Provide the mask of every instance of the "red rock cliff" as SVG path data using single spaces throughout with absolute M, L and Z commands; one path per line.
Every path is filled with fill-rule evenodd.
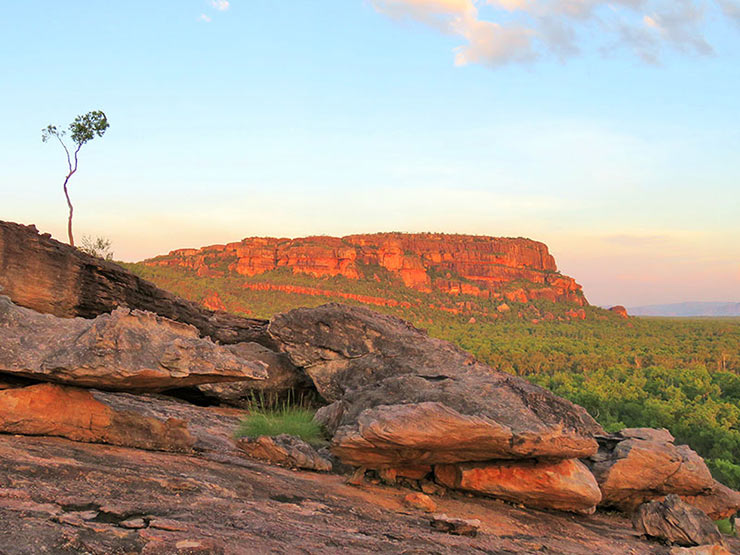
M 295 239 L 261 238 L 246 238 L 239 242 L 193 249 L 183 249 L 146 261 L 147 265 L 189 268 L 201 275 L 219 275 L 234 274 L 253 276 L 280 268 L 289 268 L 294 272 L 318 277 L 341 276 L 351 279 L 383 279 L 377 274 L 386 272 L 409 288 L 427 292 L 438 290 L 454 295 L 464 294 L 493 299 L 499 298 L 521 302 L 542 298 L 554 301 L 568 301 L 583 305 L 587 304 L 580 286 L 572 278 L 559 274 L 554 260 L 545 244 L 527 239 L 463 235 L 382 233 L 369 235 L 353 235 L 340 238 L 320 236 Z

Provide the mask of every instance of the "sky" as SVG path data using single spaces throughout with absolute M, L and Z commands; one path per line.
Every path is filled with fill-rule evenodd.
M 76 236 L 109 237 L 117 259 L 135 261 L 180 248 L 236 241 L 248 236 L 340 235 L 386 231 L 463 233 L 531 238 L 547 243 L 562 272 L 576 278 L 592 304 L 629 306 L 687 301 L 740 301 L 740 0 L 387 0 L 176 0 L 111 2 L 26 0 L 3 3 L 0 15 L 0 219 L 31 224 L 65 242 L 67 210 L 62 190 L 66 162 L 60 144 L 41 142 L 41 129 L 52 123 L 62 128 L 87 110 L 105 110 L 111 126 L 107 133 L 82 147 L 78 172 L 70 181 Z

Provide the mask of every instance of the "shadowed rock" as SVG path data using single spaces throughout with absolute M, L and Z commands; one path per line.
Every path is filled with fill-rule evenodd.
M 266 394 L 281 398 L 291 394 L 298 395 L 307 390 L 313 390 L 313 384 L 304 372 L 294 366 L 287 355 L 283 353 L 277 353 L 257 343 L 241 343 L 228 346 L 229 351 L 240 358 L 264 363 L 266 371 L 266 379 L 257 381 L 209 383 L 196 386 L 197 390 L 210 399 L 214 399 L 227 405 L 244 408 L 248 408 L 253 401 L 255 395 Z
M 711 490 L 714 481 L 703 459 L 687 446 L 673 445 L 674 437 L 666 430 L 638 428 L 623 430 L 616 434 L 599 438 L 600 446 L 599 452 L 589 459 L 589 463 L 603 493 L 603 505 L 613 506 L 630 511 L 642 503 L 669 494 L 696 495 Z
M 118 409 L 95 395 L 99 392 L 51 384 L 39 384 L 22 388 L 0 391 L 0 432 L 16 434 L 57 436 L 88 443 L 103 443 L 145 449 L 181 452 L 188 451 L 193 447 L 195 440 L 188 431 L 186 422 L 175 418 L 159 419 L 135 410 Z
M 654 501 L 643 504 L 639 507 L 633 516 L 633 525 L 637 531 L 648 536 L 672 542 L 684 546 L 698 546 L 718 543 L 722 542 L 722 536 L 716 526 L 705 513 L 684 502 L 676 495 L 668 495 L 664 501 Z
M 263 364 L 239 358 L 224 348 L 199 337 L 196 329 L 149 313 L 120 308 L 91 320 L 79 318 L 60 318 L 16 306 L 6 296 L 0 296 L 0 372 L 41 380 L 114 390 L 151 391 L 210 382 L 265 379 L 266 373 Z
M 115 263 L 102 260 L 53 239 L 47 234 L 39 234 L 35 227 L 0 221 L 0 289 L 17 304 L 37 311 L 67 318 L 78 316 L 88 318 L 111 312 L 120 306 L 152 312 L 170 319 L 192 325 L 203 335 L 221 343 L 258 342 L 271 348 L 272 344 L 266 333 L 267 321 L 240 317 L 226 312 L 208 310 L 165 291 L 131 273 Z
M 590 514 L 594 512 L 602 496 L 595 479 L 584 464 L 579 461 L 570 459 L 556 462 L 516 461 L 481 463 L 468 463 L 453 465 L 436 465 L 435 470 L 435 477 L 438 482 L 450 488 L 474 492 L 527 505 L 533 507 L 562 510 Z
M 296 364 L 304 368 L 324 398 L 337 403 L 321 412 L 319 416 L 333 434 L 332 451 L 346 463 L 374 468 L 391 465 L 442 463 L 535 457 L 576 458 L 593 455 L 598 447 L 593 435 L 603 433 L 599 425 L 581 408 L 521 379 L 492 369 L 450 343 L 432 338 L 402 320 L 361 308 L 330 304 L 315 309 L 298 309 L 276 316 L 269 325 L 269 333 Z

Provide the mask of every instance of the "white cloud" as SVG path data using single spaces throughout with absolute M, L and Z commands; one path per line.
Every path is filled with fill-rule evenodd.
M 211 4 L 216 10 L 221 11 L 225 11 L 229 9 L 230 8 L 230 4 L 229 0 L 211 0 Z
M 515 62 L 526 62 L 549 55 L 562 59 L 581 53 L 584 36 L 601 41 L 601 51 L 607 53 L 626 47 L 648 63 L 657 63 L 663 50 L 668 48 L 699 55 L 711 55 L 714 50 L 702 34 L 707 9 L 740 23 L 740 4 L 735 0 L 719 0 L 709 8 L 704 0 L 369 0 L 377 11 L 395 19 L 412 20 L 435 28 L 447 34 L 458 36 L 467 42 L 454 49 L 456 65 L 477 64 L 495 66 Z
M 213 20 L 208 15 L 201 13 L 198 19 L 203 22 L 208 23 L 209 23 Z

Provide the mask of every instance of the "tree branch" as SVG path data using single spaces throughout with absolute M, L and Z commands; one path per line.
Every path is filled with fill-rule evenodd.
M 58 133 L 54 133 L 54 134 L 64 149 L 67 159 L 69 169 L 71 173 L 70 172 L 70 176 L 73 171 L 69 151 L 66 145 L 61 138 Z M 65 185 L 66 187 L 66 183 L 65 181 Z

